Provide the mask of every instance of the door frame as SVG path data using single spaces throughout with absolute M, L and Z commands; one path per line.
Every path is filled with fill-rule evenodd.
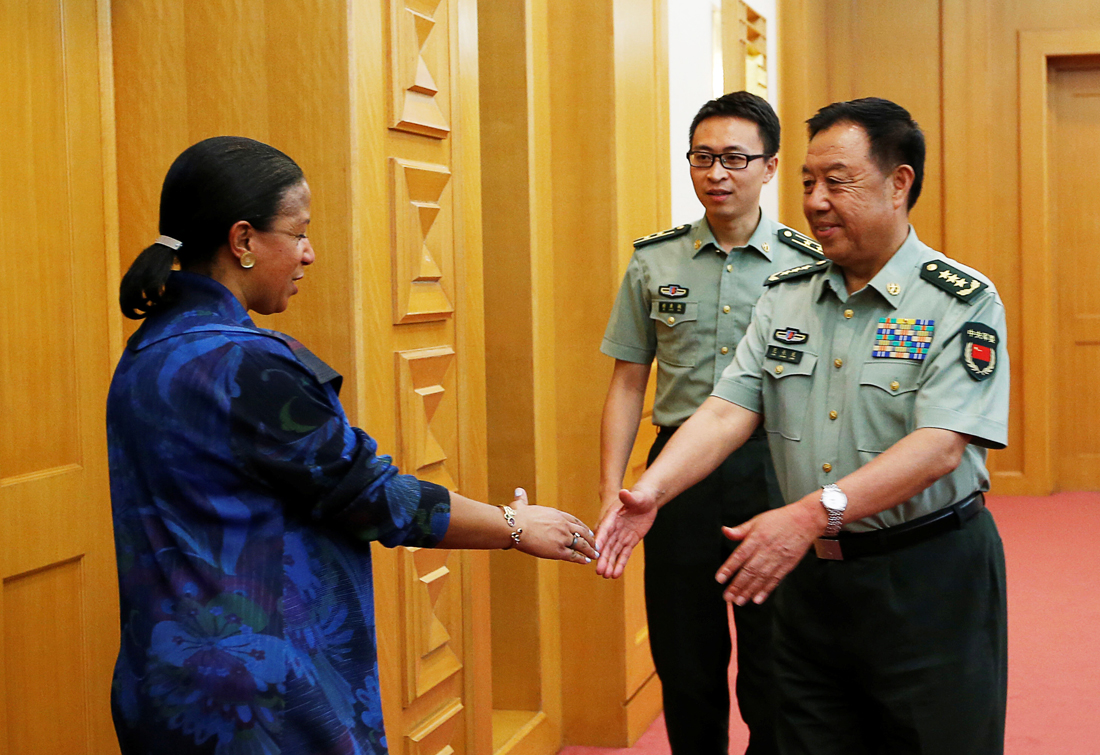
M 1023 410 L 1025 418 L 1025 450 L 1022 469 L 996 473 L 998 492 L 1020 495 L 1047 495 L 1054 492 L 1055 375 L 1053 334 L 1056 320 L 1055 300 L 1041 293 L 1052 291 L 1055 283 L 1051 230 L 1048 88 L 1048 64 L 1050 58 L 1100 55 L 1100 28 L 1072 30 L 1021 30 L 1018 37 L 1019 95 L 1018 99 L 1019 145 L 1035 145 L 1032 155 L 1020 161 L 1020 184 L 1019 203 L 1021 258 L 1021 279 L 1040 296 L 1022 296 L 1021 336 L 1023 347 L 1019 352 L 1026 355 L 1016 375 L 1023 380 Z

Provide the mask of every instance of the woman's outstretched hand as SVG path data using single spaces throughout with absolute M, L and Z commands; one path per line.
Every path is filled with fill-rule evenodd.
M 515 527 L 522 530 L 516 549 L 536 557 L 569 561 L 588 564 L 599 555 L 595 548 L 595 536 L 589 527 L 574 515 L 552 508 L 529 504 L 526 492 L 518 487 L 515 492 L 516 497 L 510 504 L 515 511 Z

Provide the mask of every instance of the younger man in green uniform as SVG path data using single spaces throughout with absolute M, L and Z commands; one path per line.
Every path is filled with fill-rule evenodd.
M 600 349 L 617 360 L 602 421 L 601 492 L 605 512 L 619 509 L 618 494 L 641 416 L 651 364 L 656 358 L 658 372 L 653 420 L 661 429 L 649 457 L 654 459 L 674 432 L 710 394 L 743 335 L 767 277 L 780 270 L 820 259 L 815 242 L 767 218 L 759 208 L 760 189 L 775 175 L 780 134 L 779 121 L 767 101 L 742 90 L 706 103 L 691 123 L 688 159 L 695 191 L 706 215 L 697 222 L 638 239 Z M 726 605 L 712 575 L 733 549 L 720 531 L 781 503 L 762 432 L 723 462 L 718 470 L 680 496 L 677 505 L 664 510 L 646 537 L 645 590 L 650 643 L 657 672 L 662 682 L 667 730 L 674 755 L 727 755 L 729 700 L 727 671 L 731 649 Z M 750 730 L 749 755 L 776 753 L 774 734 L 774 681 L 771 657 L 771 606 L 746 605 L 734 608 L 738 649 L 737 694 L 741 713 Z
M 775 591 L 775 653 L 780 700 L 779 739 L 783 754 L 934 753 L 1001 754 L 1003 746 L 1007 667 L 1004 563 L 1001 542 L 981 494 L 989 488 L 985 450 L 1006 445 L 1009 384 L 1003 305 L 989 280 L 920 243 L 907 218 L 920 192 L 924 158 L 924 137 L 903 107 L 873 98 L 827 106 L 809 121 L 811 138 L 803 171 L 804 212 L 829 261 L 796 267 L 773 276 L 733 361 L 709 397 L 630 492 L 622 491 L 623 510 L 601 522 L 597 535 L 598 572 L 615 577 L 662 504 L 716 466 L 763 422 L 787 506 L 762 514 L 725 533 L 741 544 L 716 575 L 734 605 L 760 604 Z

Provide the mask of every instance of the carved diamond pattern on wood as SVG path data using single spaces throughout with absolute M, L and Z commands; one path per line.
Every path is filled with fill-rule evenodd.
M 445 35 L 435 31 L 438 19 L 445 19 L 449 9 L 445 0 L 391 0 L 391 50 L 392 128 L 438 139 L 445 139 L 451 130 L 437 98 L 440 91 L 430 69 L 429 60 L 447 60 Z M 439 71 L 441 82 L 446 80 L 447 71 Z
M 436 431 L 451 444 L 457 431 L 453 401 L 441 411 L 441 403 L 444 397 L 447 374 L 454 360 L 455 352 L 449 345 L 430 348 L 397 352 L 397 375 L 399 394 L 398 411 L 402 468 L 409 473 L 452 489 L 456 487 L 447 467 L 448 457 Z
M 406 674 L 404 682 L 405 706 L 409 705 L 457 673 L 463 666 L 451 644 L 451 635 L 438 613 L 443 594 L 450 584 L 451 571 L 448 566 L 452 551 L 418 548 L 409 548 L 400 550 L 402 562 L 403 601 Z M 439 748 L 423 752 L 439 752 Z
M 453 243 L 451 221 L 451 204 L 450 173 L 445 166 L 391 158 L 392 201 L 394 304 L 394 324 L 440 320 L 450 317 L 454 310 L 446 289 L 451 284 L 448 277 L 453 269 Z
M 407 752 L 411 755 L 450 755 L 456 751 L 448 744 L 452 741 L 455 726 L 459 719 L 458 715 L 464 708 L 459 698 L 452 698 L 447 701 L 418 727 L 406 735 Z

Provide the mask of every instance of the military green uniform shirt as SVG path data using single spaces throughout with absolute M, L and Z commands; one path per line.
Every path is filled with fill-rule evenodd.
M 791 502 L 858 469 L 914 430 L 929 427 L 946 429 L 973 436 L 957 469 L 915 497 L 891 509 L 846 526 L 845 530 L 860 531 L 893 526 L 955 503 L 978 490 L 989 490 L 989 477 L 985 466 L 986 448 L 1002 448 L 1007 442 L 1009 372 L 1003 304 L 989 280 L 922 244 L 911 228 L 906 242 L 863 290 L 848 295 L 841 270 L 832 264 L 797 272 L 770 286 L 757 305 L 754 318 L 732 364 L 722 375 L 712 394 L 762 414 L 784 499 Z
M 600 348 L 609 357 L 646 365 L 657 359 L 658 370 L 653 422 L 661 426 L 677 426 L 683 423 L 710 394 L 717 379 L 730 362 L 750 320 L 753 306 L 764 291 L 763 283 L 771 273 L 818 259 L 813 253 L 782 242 L 779 233 L 793 233 L 761 212 L 759 224 L 745 247 L 734 248 L 728 255 L 719 248 L 705 218 L 677 231 L 666 232 L 658 241 L 640 240 L 627 269 Z

